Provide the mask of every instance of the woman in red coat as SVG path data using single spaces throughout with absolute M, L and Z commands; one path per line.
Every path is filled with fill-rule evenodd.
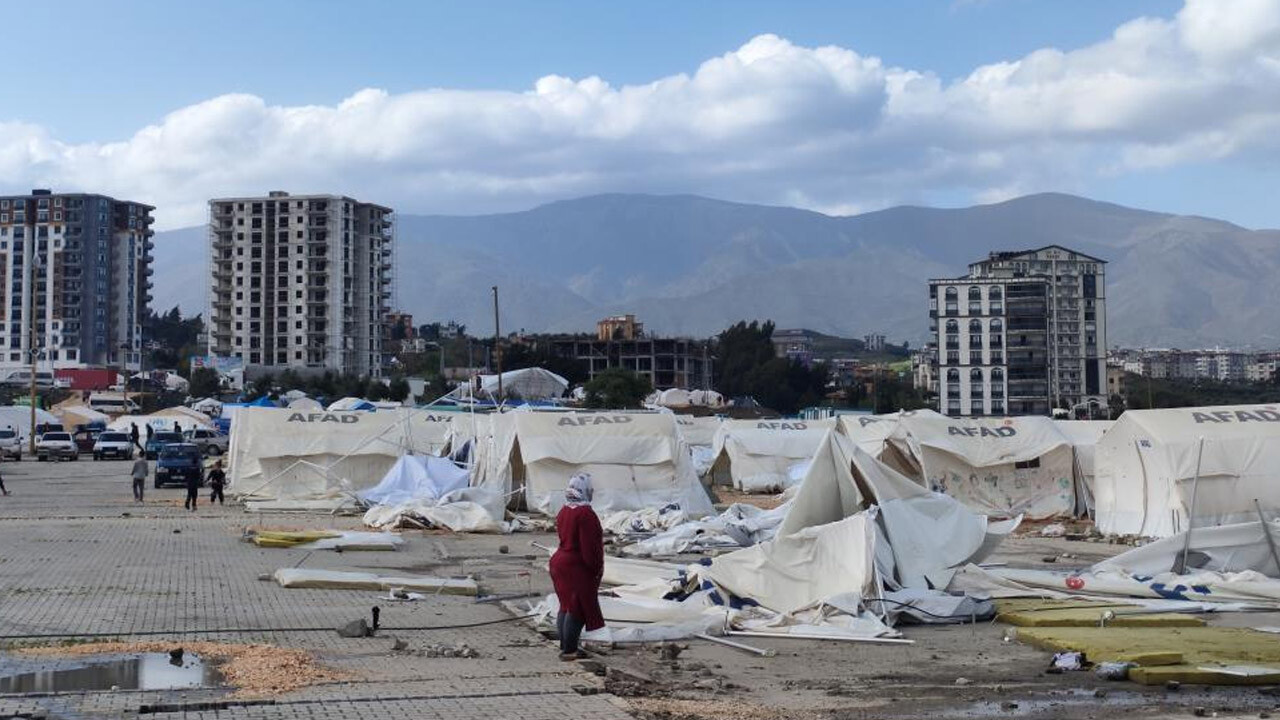
M 604 626 L 604 619 L 599 605 L 598 594 L 604 568 L 603 534 L 600 522 L 590 505 L 593 493 L 590 474 L 573 475 L 565 492 L 566 503 L 556 517 L 559 547 L 550 560 L 550 571 L 560 608 L 557 618 L 557 629 L 561 647 L 561 659 L 566 661 L 586 656 L 578 649 L 579 639 L 583 630 L 595 630 Z

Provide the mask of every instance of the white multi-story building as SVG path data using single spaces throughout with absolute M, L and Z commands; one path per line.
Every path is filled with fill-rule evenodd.
M 23 196 L 0 196 L 0 359 L 0 369 L 29 368 L 32 326 L 40 367 L 54 369 L 91 366 L 112 366 L 138 370 L 142 349 L 141 328 L 151 296 L 152 206 L 91 194 L 56 194 L 44 188 Z
M 1056 245 L 1030 251 L 992 253 L 987 260 L 971 264 L 967 277 L 930 280 L 930 309 L 934 346 L 938 351 L 939 411 L 954 416 L 1050 414 L 1055 407 L 1095 416 L 1107 408 L 1105 357 L 1106 338 L 1104 261 Z
M 392 209 L 336 195 L 294 195 L 273 191 L 266 196 L 210 200 L 210 239 L 212 283 L 209 335 L 210 350 L 214 355 L 239 357 L 247 368 L 288 368 L 370 376 L 381 376 L 383 331 L 390 308 L 393 237 Z

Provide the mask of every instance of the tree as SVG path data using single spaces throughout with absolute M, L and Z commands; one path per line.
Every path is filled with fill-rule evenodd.
M 821 403 L 825 399 L 828 371 L 824 365 L 809 367 L 795 360 L 777 357 L 772 340 L 775 325 L 769 321 L 761 324 L 754 321 L 750 323 L 740 322 L 721 333 L 717 342 L 715 388 L 726 397 L 750 396 L 762 405 L 785 414 L 793 414 L 804 407 Z
M 200 367 L 193 371 L 189 380 L 189 393 L 192 397 L 201 398 L 216 396 L 220 391 L 220 377 L 218 372 L 212 368 Z
M 408 381 L 402 376 L 397 376 L 392 379 L 387 391 L 387 395 L 388 399 L 399 402 L 403 402 L 409 397 L 410 391 L 410 387 Z
M 382 381 L 372 378 L 367 381 L 365 391 L 360 395 L 365 399 L 375 402 L 385 400 L 387 396 L 387 387 Z
M 643 401 L 652 391 L 652 386 L 647 377 L 622 368 L 610 368 L 599 373 L 584 386 L 586 395 L 585 406 L 591 408 L 630 409 L 641 407 Z

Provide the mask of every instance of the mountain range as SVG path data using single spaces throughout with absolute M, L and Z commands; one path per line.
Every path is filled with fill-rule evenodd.
M 1043 193 L 994 204 L 954 209 L 903 206 L 841 218 L 800 209 L 735 203 L 694 196 L 600 195 L 552 203 L 522 212 L 472 216 L 397 214 L 394 303 L 420 322 L 455 319 L 481 335 L 492 330 L 491 286 L 500 286 L 503 331 L 588 331 L 606 314 L 635 313 L 653 333 L 707 336 L 741 319 L 772 319 L 780 327 L 801 327 L 854 338 L 873 331 L 916 344 L 927 336 L 927 278 L 960 276 L 991 251 L 1028 249 L 1058 244 L 1107 260 L 1108 344 L 1131 346 L 1192 347 L 1218 345 L 1268 347 L 1280 346 L 1280 315 L 1275 310 L 1280 290 L 1280 230 L 1249 230 L 1221 220 L 1140 210 L 1065 194 Z M 186 315 L 204 311 L 207 295 L 206 233 L 201 226 L 156 233 L 154 307 L 163 310 L 178 304 Z

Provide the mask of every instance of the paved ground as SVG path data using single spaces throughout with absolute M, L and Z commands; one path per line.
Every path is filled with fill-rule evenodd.
M 599 659 L 621 677 L 605 682 L 575 663 L 559 663 L 554 647 L 521 623 L 506 622 L 459 629 L 384 630 L 409 642 L 407 652 L 393 652 L 391 637 L 345 640 L 329 629 L 381 607 L 384 627 L 423 628 L 506 620 L 509 616 L 496 606 L 442 595 L 417 603 L 388 603 L 375 593 L 339 590 L 286 590 L 257 578 L 280 567 L 375 570 L 477 578 L 486 593 L 548 592 L 550 583 L 528 544 L 536 535 L 497 537 L 405 533 L 405 549 L 392 553 L 341 553 L 259 549 L 240 540 L 248 525 L 356 529 L 359 519 L 290 515 L 255 517 L 234 506 L 181 509 L 182 489 L 147 490 L 147 502 L 138 506 L 129 495 L 128 463 L 80 461 L 76 463 L 4 463 L 0 468 L 13 495 L 0 498 L 0 642 L 42 644 L 84 640 L 96 633 L 124 633 L 120 639 L 265 643 L 310 651 L 325 665 L 349 672 L 351 680 L 308 687 L 263 701 L 240 702 L 223 690 L 78 692 L 34 696 L 0 695 L 0 716 L 115 717 L 144 710 L 157 718 L 424 718 L 530 720 L 545 718 L 770 718 L 1115 717 L 1190 717 L 1197 706 L 1223 717 L 1256 717 L 1273 709 L 1276 699 L 1257 690 L 1166 691 L 1098 681 L 1091 674 L 1046 675 L 1047 655 L 1014 642 L 1005 643 L 1000 625 L 905 629 L 911 646 L 877 646 L 753 639 L 751 643 L 778 651 L 776 658 L 761 658 L 696 641 L 675 661 L 664 661 L 649 649 L 618 649 Z M 1034 538 L 1009 540 L 996 560 L 1035 566 L 1047 555 L 1072 554 L 1062 563 L 1084 565 L 1122 549 L 1106 545 Z M 0 677 L 33 668 L 69 667 L 73 659 L 31 661 L 0 651 Z M 481 654 L 474 659 L 427 658 L 416 652 L 438 644 L 467 644 Z M 626 673 L 654 679 L 654 684 L 628 682 Z

